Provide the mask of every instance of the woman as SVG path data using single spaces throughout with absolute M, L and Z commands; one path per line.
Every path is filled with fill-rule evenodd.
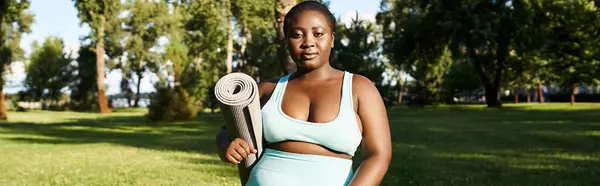
M 326 186 L 349 185 L 379 185 L 387 170 L 391 157 L 391 140 L 386 111 L 381 97 L 371 81 L 364 77 L 332 68 L 329 62 L 330 52 L 333 47 L 335 31 L 335 18 L 326 7 L 316 1 L 305 1 L 294 6 L 285 16 L 284 29 L 290 55 L 297 66 L 297 71 L 274 81 L 260 83 L 259 90 L 261 99 L 263 127 L 263 135 L 266 147 L 264 152 L 250 173 L 246 186 L 297 185 L 322 185 Z M 227 131 L 221 131 L 218 137 L 219 141 L 220 157 L 224 161 L 236 164 L 257 150 L 249 148 L 247 143 L 241 139 L 228 140 Z M 365 159 L 354 174 L 352 168 L 352 159 L 357 148 L 362 143 Z

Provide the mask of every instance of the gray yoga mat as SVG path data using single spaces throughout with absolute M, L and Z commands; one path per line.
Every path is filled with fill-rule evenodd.
M 225 124 L 231 139 L 240 138 L 246 141 L 250 147 L 257 149 L 258 153 L 249 155 L 246 159 L 239 164 L 238 169 L 243 186 L 246 182 L 250 171 L 252 167 L 258 159 L 263 150 L 262 147 L 262 120 L 260 112 L 260 101 L 259 97 L 258 86 L 254 79 L 248 75 L 243 73 L 232 73 L 222 77 L 215 86 L 215 96 L 219 102 L 219 106 L 225 120 Z

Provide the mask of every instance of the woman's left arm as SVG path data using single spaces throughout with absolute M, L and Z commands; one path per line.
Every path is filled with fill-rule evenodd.
M 364 186 L 379 185 L 387 171 L 391 160 L 392 152 L 390 131 L 386 109 L 382 99 L 378 91 L 371 81 L 362 76 L 357 76 L 354 80 L 355 87 L 353 88 L 356 92 L 358 100 L 358 115 L 362 123 L 363 135 L 362 147 L 364 152 L 365 159 L 359 167 L 349 186 Z

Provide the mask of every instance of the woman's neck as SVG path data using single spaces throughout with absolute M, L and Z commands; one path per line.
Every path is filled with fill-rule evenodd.
M 292 77 L 298 79 L 302 81 L 324 81 L 332 78 L 337 70 L 332 67 L 329 63 L 326 63 L 326 64 L 317 69 L 307 70 L 306 69 L 298 68 L 297 71 L 292 74 Z

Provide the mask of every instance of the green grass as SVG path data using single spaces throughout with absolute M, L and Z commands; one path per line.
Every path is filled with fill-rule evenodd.
M 506 105 L 503 109 L 487 109 L 480 105 L 470 106 L 442 106 L 433 108 L 417 109 L 398 107 L 388 109 L 392 132 L 394 153 L 392 163 L 382 185 L 600 185 L 600 104 L 579 104 L 573 105 L 553 103 L 544 105 L 534 104 Z M 0 185 L 239 185 L 236 167 L 220 162 L 217 156 L 214 145 L 214 136 L 222 122 L 220 114 L 204 114 L 195 121 L 171 123 L 152 123 L 144 117 L 144 110 L 126 109 L 107 115 L 88 113 L 35 111 L 21 113 L 11 112 L 9 121 L 0 124 Z M 360 153 L 357 153 L 356 166 L 360 163 Z

